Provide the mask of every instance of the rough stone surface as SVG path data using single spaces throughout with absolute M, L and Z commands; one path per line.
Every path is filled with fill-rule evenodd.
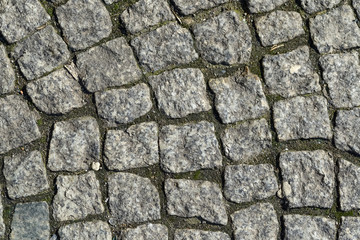
M 275 94 L 284 97 L 291 97 L 321 91 L 321 87 L 319 83 L 319 75 L 314 70 L 309 58 L 309 47 L 305 46 L 302 46 L 290 52 L 276 55 L 266 55 L 262 62 L 264 73 L 264 78 L 270 94 Z
M 141 225 L 135 228 L 130 228 L 126 229 L 121 232 L 121 239 L 124 240 L 133 240 L 137 239 L 148 240 L 168 240 L 168 230 L 166 226 L 161 224 L 150 224 L 152 223 L 148 224 Z
M 333 8 L 333 7 L 341 2 L 341 0 L 301 0 L 301 5 L 304 10 L 308 13 L 313 13 L 321 11 L 327 9 Z
M 178 229 L 180 230 L 176 230 L 175 233 L 174 240 L 195 240 L 193 239 L 200 240 L 230 240 L 230 236 L 228 234 L 221 232 L 206 231 L 191 229 Z
M 220 187 L 215 183 L 207 181 L 184 180 L 180 179 L 166 179 L 164 188 L 167 201 L 167 213 L 170 215 L 174 215 L 182 217 L 199 217 L 211 223 L 226 225 L 228 220 L 224 201 Z
M 341 226 L 339 232 L 339 240 L 353 240 L 360 239 L 360 218 L 358 217 L 341 217 Z
M 100 131 L 96 119 L 89 117 L 83 117 L 55 123 L 50 144 L 50 147 L 48 161 L 48 168 L 53 171 L 71 171 L 69 172 L 84 170 L 88 170 L 92 162 L 100 160 Z
M 187 15 L 192 14 L 200 10 L 205 10 L 216 6 L 227 2 L 230 0 L 175 0 L 173 1 L 175 5 L 178 8 L 182 14 Z
M 320 138 L 329 139 L 332 137 L 332 133 L 330 123 L 327 106 L 327 100 L 321 96 L 300 97 L 300 96 L 286 100 L 283 100 L 275 102 L 273 111 L 274 123 L 277 133 L 278 139 L 281 141 L 300 139 Z
M 328 152 L 321 150 L 314 151 L 281 152 L 280 156 L 280 165 L 282 177 L 282 191 L 291 208 L 302 207 L 312 207 L 331 208 L 333 204 L 333 194 L 335 186 L 335 167 L 333 158 Z
M 268 1 L 260 0 L 247 0 L 247 4 L 250 11 L 252 13 L 268 12 L 274 9 L 288 1 L 289 0 L 266 0 Z
M 0 192 L 0 237 L 3 237 L 5 233 L 6 227 L 4 221 L 3 214 L 4 210 L 3 203 L 2 192 Z
M 352 4 L 355 9 L 358 16 L 360 16 L 360 0 L 352 0 Z
M 246 22 L 241 21 L 237 13 L 233 11 L 229 11 L 209 19 L 201 23 L 197 24 L 192 28 L 195 36 L 197 48 L 203 58 L 209 62 L 215 64 L 223 64 L 228 65 L 238 63 L 247 63 L 250 59 L 252 47 L 252 41 L 251 34 Z
M 127 130 L 109 130 L 106 135 L 104 151 L 105 163 L 108 168 L 112 170 L 124 170 L 133 168 L 146 167 L 159 163 L 158 142 L 158 125 L 154 122 L 146 122 L 129 127 Z
M 203 74 L 199 69 L 190 68 L 188 69 L 177 69 L 162 73 L 162 74 L 150 77 L 150 83 L 155 93 L 160 110 L 161 108 L 165 113 L 165 114 L 173 118 L 179 118 L 184 117 L 190 114 L 211 110 L 211 106 L 207 97 L 206 86 Z
M 339 162 L 339 171 L 338 176 L 340 196 L 340 206 L 342 211 L 348 211 L 354 209 L 360 209 L 360 191 L 359 187 L 360 181 L 360 166 L 354 164 L 348 161 L 341 159 Z
M 0 95 L 9 93 L 13 91 L 14 91 L 15 85 L 15 75 L 14 71 L 12 67 L 6 51 L 4 45 L 0 44 Z
M 59 235 L 61 240 L 90 240 L 94 239 L 95 240 L 99 239 L 104 240 L 112 240 L 112 235 L 111 230 L 108 224 L 105 222 L 97 220 L 98 221 L 87 222 L 83 222 L 75 223 L 67 225 L 60 227 L 59 231 Z
M 279 233 L 279 225 L 276 213 L 272 205 L 268 203 L 259 203 L 249 207 L 245 209 L 240 210 L 236 212 L 231 215 L 232 221 L 232 226 L 234 230 L 234 240 L 252 240 L 256 239 L 263 240 L 276 240 Z
M 215 135 L 215 129 L 213 124 L 205 121 L 197 123 L 190 123 L 182 126 L 172 125 L 168 125 L 163 127 L 160 132 L 159 144 L 160 146 L 160 156 L 161 166 L 164 171 L 175 173 L 194 171 L 201 169 L 214 168 L 222 166 L 222 158 L 218 142 Z

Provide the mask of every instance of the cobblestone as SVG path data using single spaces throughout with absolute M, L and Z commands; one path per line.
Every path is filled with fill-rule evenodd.
M 327 9 L 333 8 L 333 7 L 341 2 L 341 0 L 301 0 L 301 5 L 306 12 L 309 13 L 313 13 L 321 11 Z
M 288 1 L 289 0 L 269 0 L 265 1 L 261 0 L 247 0 L 247 4 L 249 9 L 251 13 L 256 13 L 267 12 L 273 10 Z
M 168 230 L 166 226 L 161 224 L 153 224 L 149 223 L 151 224 L 144 224 L 132 229 L 125 229 L 121 234 L 121 239 L 124 240 L 133 240 L 137 239 L 152 240 L 157 240 L 159 239 L 164 240 L 168 240 Z
M 0 192 L 1 196 L 0 194 L 0 237 L 3 237 L 5 235 L 6 227 L 5 225 L 3 215 L 4 217 L 4 208 L 3 203 L 2 192 Z
M 340 206 L 343 211 L 349 211 L 353 209 L 360 209 L 360 191 L 357 187 L 360 183 L 360 167 L 348 161 L 341 159 L 339 162 L 339 168 L 338 179 L 339 183 L 340 201 Z
M 10 93 L 14 91 L 16 78 L 15 80 L 15 75 L 14 71 L 12 67 L 5 48 L 4 45 L 0 45 L 0 95 Z
M 200 10 L 205 10 L 216 6 L 225 3 L 229 1 L 229 0 L 182 0 L 174 0 L 174 2 L 175 6 L 179 9 L 182 14 L 186 15 L 193 14 Z
M 360 238 L 360 231 L 359 233 L 360 225 L 360 218 L 356 217 L 341 217 L 341 226 L 339 232 L 339 240 L 351 240 Z
M 106 222 L 100 221 L 96 220 L 98 221 L 86 222 L 74 223 L 60 227 L 59 231 L 59 235 L 61 240 L 71 240 L 75 239 L 80 240 L 99 239 L 106 240 L 112 240 L 112 235 L 111 230 L 109 226 Z
M 228 234 L 221 232 L 206 231 L 191 229 L 181 229 L 175 231 L 175 233 L 174 240 L 191 240 L 195 239 L 200 240 L 230 240 L 230 238 Z

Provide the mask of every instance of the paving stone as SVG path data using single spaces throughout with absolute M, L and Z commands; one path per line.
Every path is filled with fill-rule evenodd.
M 22 203 L 16 204 L 15 211 L 12 218 L 10 238 L 12 240 L 19 240 L 17 239 L 26 240 L 31 240 L 35 239 L 40 240 L 48 240 L 50 236 L 49 211 L 48 206 L 46 202 L 33 202 L 29 203 Z
M 154 122 L 147 122 L 131 126 L 125 130 L 109 130 L 106 135 L 104 151 L 104 160 L 107 167 L 111 170 L 125 170 L 133 168 L 147 167 L 159 163 L 158 140 L 158 125 Z
M 273 207 L 270 203 L 259 203 L 249 207 L 245 209 L 240 210 L 236 212 L 231 215 L 232 221 L 232 226 L 234 230 L 234 240 L 252 240 L 256 239 L 261 240 L 276 240 L 279 233 L 279 225 L 276 213 Z
M 168 230 L 166 226 L 161 224 L 152 224 L 151 223 L 147 224 L 141 225 L 135 228 L 130 228 L 126 229 L 121 232 L 121 239 L 124 240 L 134 240 L 138 239 L 147 240 L 168 240 Z
M 55 123 L 50 144 L 50 147 L 48 161 L 48 168 L 53 171 L 69 171 L 71 172 L 89 169 L 92 162 L 100 161 L 100 131 L 96 119 L 89 117 L 83 117 Z
M 23 154 L 19 154 L 4 158 L 4 164 L 3 173 L 5 177 L 6 181 L 6 186 L 9 197 L 13 199 L 35 195 L 45 191 L 49 189 L 49 183 L 47 177 L 45 165 L 42 159 L 41 153 L 38 151 L 33 151 Z
M 280 165 L 282 177 L 282 191 L 285 197 L 288 201 L 291 208 L 302 207 L 312 207 L 331 208 L 333 204 L 333 194 L 335 186 L 335 167 L 333 158 L 328 152 L 321 150 L 314 151 L 306 151 L 284 152 L 280 153 Z
M 160 148 L 160 156 L 161 166 L 164 171 L 175 173 L 194 171 L 201 169 L 213 169 L 222 166 L 222 158 L 218 142 L 216 138 L 214 124 L 204 121 L 196 123 L 189 123 L 181 126 L 173 125 L 168 125 L 163 127 L 160 132 L 159 142 Z
M 266 55 L 263 60 L 262 63 L 264 74 L 264 78 L 270 94 L 275 94 L 286 98 L 316 92 L 321 91 L 321 87 L 319 83 L 319 75 L 314 70 L 309 58 L 309 46 L 302 46 L 290 52 L 276 55 Z
M 354 48 L 360 46 L 360 29 L 356 23 L 356 19 L 353 11 L 350 6 L 346 5 L 342 6 L 334 9 L 324 14 L 318 15 L 314 18 L 310 19 L 310 31 L 312 39 L 314 44 L 317 48 L 320 53 L 329 53 L 338 50 L 342 50 Z
M 304 10 L 308 13 L 313 13 L 333 8 L 333 7 L 341 2 L 341 0 L 301 0 L 301 5 Z
M 3 203 L 2 192 L 0 192 L 0 237 L 4 237 L 6 229 L 6 227 L 4 221 L 3 215 L 4 211 Z
M 189 63 L 195 60 L 199 57 L 194 48 L 193 40 L 189 31 L 176 23 L 170 23 L 155 30 L 137 37 L 132 40 L 131 43 L 141 65 L 146 72 L 153 72 L 170 66 Z
M 23 98 L 17 95 L 11 95 L 0 99 L 0 154 L 29 143 L 34 141 L 40 138 L 41 136 L 40 132 L 36 123 L 36 118 L 35 113 L 30 110 L 27 104 L 23 99 Z
M 67 225 L 60 227 L 59 231 L 59 235 L 61 240 L 89 240 L 91 239 L 112 240 L 112 235 L 111 230 L 108 224 L 107 223 L 102 221 L 96 220 L 97 221 L 87 222 L 83 222 L 75 223 Z
M 97 111 L 99 116 L 105 120 L 110 126 L 115 126 L 121 123 L 129 123 L 142 116 L 149 112 L 152 108 L 152 104 L 150 95 L 150 91 L 147 85 L 143 83 L 141 83 L 126 89 L 114 89 L 102 92 L 95 93 L 95 98 Z
M 262 119 L 253 121 L 241 123 L 233 127 L 226 128 L 221 137 L 226 156 L 232 160 L 235 161 L 247 162 L 268 149 L 272 146 L 272 137 L 268 123 L 265 119 Z
M 228 221 L 224 200 L 222 194 L 221 188 L 215 183 L 207 181 L 201 181 L 177 179 L 167 179 L 164 186 L 167 202 L 167 214 L 183 217 L 199 217 L 211 223 L 223 225 L 226 225 Z
M 353 209 L 360 209 L 360 190 L 358 187 L 360 183 L 360 166 L 354 164 L 348 161 L 341 159 L 339 162 L 339 171 L 338 176 L 340 196 L 340 206 L 342 211 L 349 211 Z
M 298 139 L 304 139 L 319 138 L 330 139 L 332 135 L 327 107 L 327 100 L 321 96 L 315 96 L 305 97 L 299 96 L 294 98 L 275 102 L 273 109 L 274 123 L 277 133 L 278 139 L 282 141 Z
M 298 12 L 288 11 L 282 11 L 278 10 L 256 19 L 255 24 L 257 31 L 258 35 L 263 46 L 271 46 L 280 43 L 288 41 L 304 34 L 303 23 L 301 16 Z
M 71 47 L 77 50 L 84 49 L 92 45 L 109 36 L 112 30 L 112 22 L 109 13 L 105 7 L 101 0 L 69 0 L 67 3 L 56 8 L 56 16 L 65 36 Z
M 187 15 L 192 14 L 200 10 L 205 10 L 211 8 L 227 2 L 230 0 L 174 0 L 173 3 L 174 5 L 175 3 L 176 8 L 179 9 L 182 14 Z
M 268 12 L 273 10 L 288 1 L 289 0 L 269 0 L 265 1 L 261 0 L 247 0 L 247 5 L 251 13 L 255 13 Z
M 42 76 L 44 74 L 51 71 L 60 65 L 64 64 L 70 57 L 70 52 L 68 51 L 66 43 L 62 39 L 55 31 L 53 27 L 48 26 L 46 27 L 20 42 L 16 45 L 13 54 L 13 56 L 17 61 L 22 72 L 28 80 L 32 80 Z
M 9 59 L 6 51 L 4 45 L 0 44 L 0 95 L 9 93 L 14 91 L 16 78 L 15 80 L 15 74 Z
M 179 229 L 175 231 L 175 233 L 174 240 L 194 240 L 192 239 L 201 240 L 230 240 L 230 236 L 228 234 L 221 232 L 206 231 L 191 229 Z
M 159 194 L 156 188 L 148 178 L 141 177 L 130 173 L 115 173 L 108 176 L 109 203 L 110 213 L 111 213 L 110 224 L 114 225 L 119 224 L 126 224 L 139 223 L 149 221 L 161 219 L 160 210 L 160 199 Z
M 339 232 L 339 240 L 353 240 L 360 239 L 360 218 L 356 217 L 341 217 L 341 226 Z
M 102 198 L 101 194 L 99 181 L 98 181 L 94 172 L 91 171 L 84 174 L 76 175 L 59 175 L 56 179 L 56 194 L 53 199 L 53 216 L 55 220 L 59 221 L 76 220 L 83 219 L 91 215 L 100 214 L 104 212 L 104 207 L 102 203 Z
M 360 0 L 352 0 L 352 5 L 355 9 L 356 12 L 359 17 L 360 15 Z
M 121 86 L 127 84 L 137 81 L 143 76 L 137 64 L 132 51 L 125 38 L 121 37 L 107 42 L 99 46 L 94 47 L 77 55 L 77 65 L 80 71 L 83 84 L 88 91 L 93 92 L 104 90 L 109 87 Z
M 233 11 L 228 11 L 198 24 L 193 27 L 193 31 L 195 36 L 197 48 L 203 58 L 209 62 L 215 64 L 223 64 L 228 65 L 238 63 L 245 63 L 249 62 L 251 56 L 252 42 L 251 33 L 245 21 L 241 21 L 237 13 Z
M 203 74 L 199 69 L 190 68 L 188 69 L 177 69 L 160 74 L 149 78 L 149 82 L 153 89 L 160 109 L 164 111 L 166 115 L 175 118 L 179 118 L 184 117 L 190 114 L 211 110 L 211 106 L 207 97 L 206 86 Z
M 239 121 L 258 118 L 269 112 L 269 106 L 266 100 L 266 97 L 264 93 L 260 79 L 256 75 L 249 73 L 245 73 L 236 72 L 233 76 L 215 79 L 211 79 L 209 82 L 210 87 L 215 94 L 215 104 L 217 112 L 218 112 L 223 123 L 233 123 Z

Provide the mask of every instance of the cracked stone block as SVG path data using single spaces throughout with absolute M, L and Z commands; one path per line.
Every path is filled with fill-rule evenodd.
M 333 52 L 337 50 L 342 50 L 354 48 L 360 46 L 360 29 L 357 25 L 355 15 L 351 7 L 347 5 L 342 6 L 331 10 L 326 13 L 318 15 L 314 18 L 310 19 L 310 31 L 313 42 L 316 47 L 321 54 Z
M 49 184 L 47 177 L 45 164 L 42 159 L 41 153 L 38 151 L 33 151 L 23 154 L 19 154 L 4 158 L 4 164 L 3 173 L 5 177 L 6 183 L 7 192 L 10 198 L 15 199 L 35 195 L 50 189 Z
M 61 240 L 89 240 L 91 239 L 112 240 L 112 235 L 111 230 L 109 226 L 106 222 L 95 220 L 96 221 L 88 222 L 82 222 L 69 224 L 64 226 L 60 227 L 59 232 L 58 231 Z
M 40 77 L 46 73 L 51 71 L 57 67 L 65 63 L 70 57 L 70 51 L 69 53 L 66 43 L 62 39 L 56 32 L 52 26 L 47 26 L 29 37 L 19 42 L 15 47 L 13 52 L 13 56 L 17 61 L 19 65 L 21 71 L 25 76 L 27 80 L 33 80 Z
M 134 240 L 138 239 L 149 240 L 168 240 L 168 229 L 165 225 L 159 224 L 152 224 L 151 223 L 147 224 L 141 225 L 135 228 L 130 228 L 124 229 L 121 233 L 121 239 L 124 240 Z
M 8 57 L 6 50 L 4 46 L 5 45 L 0 44 L 0 95 L 9 93 L 14 91 L 16 78 L 15 79 L 15 74 L 9 58 Z
M 214 169 L 222 166 L 222 158 L 218 142 L 216 138 L 214 124 L 204 121 L 197 123 L 189 123 L 181 126 L 173 125 L 168 125 L 163 127 L 160 132 L 159 142 L 160 148 L 160 160 L 162 169 L 167 172 L 176 173 L 194 171 L 202 169 Z
M 228 234 L 221 232 L 207 231 L 191 229 L 176 229 L 175 232 L 174 240 L 194 240 L 192 239 L 201 240 L 230 240 L 230 236 Z
M 298 12 L 290 11 L 284 11 L 278 10 L 256 19 L 255 24 L 258 35 L 263 46 L 271 46 L 279 43 L 286 42 L 299 36 L 305 34 L 303 27 L 303 22 L 301 16 Z
M 321 11 L 332 8 L 341 2 L 341 0 L 301 0 L 301 5 L 304 10 L 309 14 Z
M 348 161 L 341 159 L 339 162 L 339 172 L 338 176 L 340 196 L 340 206 L 342 211 L 349 211 L 353 209 L 360 209 L 360 190 L 358 186 L 360 185 L 360 166 L 354 164 Z
M 48 159 L 48 168 L 53 171 L 68 171 L 72 172 L 84 170 L 88 170 L 92 162 L 97 162 L 100 158 L 100 134 L 99 127 L 95 118 L 91 117 L 83 117 L 55 123 L 50 144 L 49 156 Z
M 330 125 L 330 121 L 327 108 L 328 104 L 326 99 L 321 96 L 315 96 L 305 97 L 300 96 L 293 98 L 275 102 L 273 110 L 274 123 L 278 138 L 281 141 L 300 139 L 307 139 L 316 138 L 331 139 L 332 135 L 332 131 Z
M 198 69 L 188 68 L 190 69 L 177 69 L 160 74 L 149 78 L 149 82 L 153 89 L 160 109 L 164 111 L 166 115 L 172 118 L 181 118 L 194 113 L 199 113 L 204 111 L 208 111 L 212 108 L 207 97 L 206 87 L 206 83 L 202 72 Z
M 335 167 L 333 158 L 328 152 L 321 150 L 314 151 L 305 151 L 283 152 L 280 155 L 280 165 L 282 177 L 282 191 L 291 208 L 304 207 L 310 207 L 331 208 L 333 204 L 333 194 L 335 186 Z
M 252 46 L 252 42 L 251 33 L 246 22 L 240 20 L 239 15 L 233 11 L 228 11 L 198 24 L 193 27 L 197 48 L 201 56 L 210 63 L 217 64 L 223 64 L 228 65 L 238 63 L 246 63 L 250 61 Z
M 107 88 L 112 87 L 120 86 L 134 82 L 138 80 L 142 77 L 142 73 L 138 66 L 131 48 L 127 43 L 125 38 L 120 37 L 90 49 L 77 55 L 77 60 L 76 64 L 80 71 L 83 84 L 89 92 L 94 92 L 104 90 Z
M 26 240 L 35 240 L 33 239 L 42 240 L 48 240 L 50 236 L 49 211 L 48 206 L 46 202 L 33 202 L 29 203 L 20 203 L 16 204 L 15 211 L 13 215 L 11 226 L 10 240 L 19 240 L 17 239 Z
M 309 46 L 302 46 L 290 52 L 276 55 L 265 55 L 262 62 L 264 73 L 264 78 L 270 94 L 279 95 L 286 98 L 321 91 L 321 87 L 319 83 L 319 75 L 315 71 L 309 59 Z
M 217 183 L 206 181 L 201 181 L 177 179 L 166 179 L 164 189 L 167 201 L 167 214 L 183 217 L 199 217 L 211 223 L 223 225 L 226 225 L 228 221 L 226 210 L 225 202 L 222 195 L 222 191 Z
M 107 167 L 111 170 L 125 170 L 134 168 L 147 167 L 159 163 L 158 142 L 158 125 L 154 122 L 147 122 L 131 126 L 125 130 L 108 130 L 106 137 L 104 151 L 104 160 Z
M 236 212 L 231 215 L 232 223 L 232 227 L 234 230 L 234 240 L 252 240 L 257 239 L 276 240 L 279 233 L 279 225 L 276 212 L 273 206 L 269 203 L 259 203 L 251 206 L 247 208 L 240 210 Z
M 341 217 L 341 226 L 339 232 L 339 240 L 353 240 L 360 239 L 360 218 L 358 217 Z
M 142 116 L 148 113 L 152 109 L 152 104 L 149 87 L 145 83 L 141 83 L 132 87 L 124 89 L 114 89 L 102 92 L 95 93 L 95 99 L 97 111 L 99 116 L 106 121 L 108 125 L 113 126 L 123 123 L 129 123 Z
M 83 219 L 91 215 L 100 214 L 104 212 L 104 207 L 102 203 L 102 197 L 100 189 L 100 184 L 96 177 L 95 173 L 91 171 L 84 174 L 76 175 L 59 175 L 56 179 L 56 186 L 57 192 L 53 199 L 53 216 L 55 220 L 60 221 L 76 220 Z
M 251 13 L 255 13 L 268 12 L 273 10 L 288 1 L 289 0 L 266 0 L 268 1 L 260 0 L 247 0 L 247 5 Z
M 4 237 L 6 229 L 6 227 L 4 221 L 3 214 L 4 210 L 3 203 L 2 191 L 0 191 L 0 237 Z
M 176 8 L 180 10 L 180 12 L 184 15 L 189 15 L 194 13 L 200 10 L 204 10 L 212 8 L 224 3 L 228 2 L 230 0 L 174 0 L 173 3 L 175 4 Z
M 215 79 L 211 79 L 209 82 L 210 87 L 215 94 L 215 105 L 217 112 L 218 112 L 223 123 L 232 123 L 245 120 L 258 118 L 268 113 L 269 111 L 269 106 L 266 99 L 260 79 L 256 75 L 249 73 L 245 73 L 236 72 L 233 76 Z
M 195 60 L 199 57 L 194 48 L 194 43 L 191 34 L 186 28 L 182 28 L 178 23 L 170 23 L 150 32 L 139 36 L 133 39 L 131 42 L 139 61 L 141 65 L 146 72 L 154 72 L 173 65 L 177 65 L 189 63 Z
M 35 113 L 30 110 L 27 104 L 21 96 L 15 95 L 11 95 L 0 99 L 0 154 L 5 153 L 12 149 L 19 147 L 32 142 L 40 138 L 41 134 L 36 123 L 37 117 L 36 119 Z
M 112 22 L 109 13 L 101 0 L 69 0 L 67 3 L 56 8 L 56 16 L 66 38 L 70 46 L 76 50 L 84 49 L 92 45 L 109 36 L 112 30 Z
M 158 191 L 151 181 L 147 178 L 141 177 L 131 173 L 116 173 L 109 175 L 108 187 L 109 197 L 109 205 L 111 217 L 110 220 L 110 224 L 114 225 L 121 224 L 129 224 L 157 220 L 161 219 L 160 210 L 160 199 Z

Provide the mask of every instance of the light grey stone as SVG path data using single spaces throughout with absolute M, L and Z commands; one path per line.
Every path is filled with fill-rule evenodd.
M 230 0 L 174 0 L 173 2 L 175 5 L 177 9 L 179 9 L 182 14 L 187 15 L 192 14 L 200 10 L 205 10 L 211 8 L 227 2 Z
M 4 45 L 0 44 L 0 95 L 9 93 L 14 91 L 15 85 L 15 74 L 9 59 L 6 51 Z
M 348 161 L 341 159 L 339 162 L 339 171 L 338 176 L 340 197 L 340 206 L 342 211 L 349 211 L 353 209 L 360 209 L 360 191 L 359 187 L 360 181 L 360 166 L 354 164 Z
M 144 240 L 168 240 L 168 230 L 166 226 L 161 224 L 152 224 L 151 223 L 147 224 L 141 225 L 135 228 L 128 228 L 122 231 L 121 234 L 121 239 L 124 240 L 135 240 L 139 239 Z
M 179 229 L 175 231 L 175 233 L 174 240 L 195 240 L 193 239 L 200 240 L 230 240 L 230 236 L 228 234 L 221 232 L 207 231 L 192 229 Z
M 121 1 L 119 0 L 105 0 L 103 1 L 107 4 L 111 4 Z
M 90 168 L 91 163 L 100 159 L 100 134 L 99 127 L 95 118 L 89 117 L 83 117 L 55 123 L 50 144 L 50 147 L 48 161 L 48 168 L 53 171 L 68 171 L 72 172 L 91 169 Z
M 4 237 L 6 229 L 6 226 L 5 225 L 3 216 L 4 210 L 3 202 L 2 191 L 0 191 L 0 237 Z
M 60 227 L 59 232 L 60 240 L 112 240 L 112 235 L 111 230 L 109 226 L 106 222 L 95 220 L 96 221 L 88 222 L 84 222 L 74 223 Z
M 221 188 L 215 183 L 207 181 L 201 181 L 177 179 L 166 179 L 164 190 L 166 195 L 167 203 L 167 214 L 183 217 L 199 217 L 211 223 L 223 225 L 226 225 L 228 221 L 225 204 L 222 194 Z
M 143 76 L 137 64 L 132 51 L 125 38 L 121 37 L 107 42 L 103 44 L 90 49 L 77 55 L 77 60 L 76 64 L 79 68 L 83 84 L 88 91 L 93 92 L 104 90 L 109 87 L 121 86 L 127 84 L 137 81 Z
M 358 217 L 341 217 L 341 226 L 339 232 L 339 240 L 355 240 L 360 239 L 360 218 Z
M 308 13 L 313 13 L 318 12 L 324 10 L 333 8 L 333 7 L 341 2 L 341 0 L 301 0 L 301 5 L 304 10 Z
M 149 78 L 149 82 L 153 89 L 160 109 L 164 111 L 166 115 L 175 118 L 179 118 L 184 117 L 190 114 L 211 110 L 211 106 L 207 97 L 206 86 L 203 74 L 199 69 L 190 68 L 188 69 L 177 69 L 160 74 Z
M 360 0 L 352 0 L 352 4 L 355 9 L 356 12 L 359 17 L 360 15 Z
M 289 0 L 265 0 L 267 1 L 261 0 L 247 0 L 247 4 L 249 9 L 251 13 L 255 13 L 268 12 L 273 10 L 288 1 Z

